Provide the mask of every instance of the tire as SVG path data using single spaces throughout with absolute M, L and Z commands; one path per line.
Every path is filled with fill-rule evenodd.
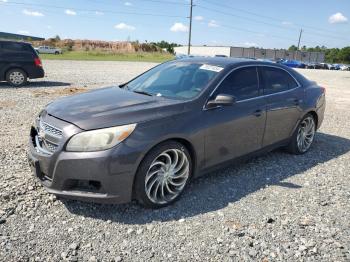
M 18 87 L 26 85 L 28 81 L 28 77 L 26 72 L 21 69 L 17 68 L 16 69 L 12 69 L 7 72 L 6 75 L 6 81 L 11 85 L 15 87 Z
M 134 194 L 138 202 L 145 207 L 150 208 L 159 208 L 167 206 L 178 200 L 186 187 L 192 173 L 192 160 L 186 147 L 179 143 L 174 141 L 169 141 L 160 144 L 154 148 L 145 156 L 138 169 L 135 180 L 134 187 Z
M 291 139 L 290 143 L 287 147 L 287 151 L 293 154 L 299 155 L 302 154 L 306 153 L 310 149 L 313 142 L 316 131 L 316 123 L 315 119 L 313 115 L 309 113 L 303 117 L 295 131 Z
M 61 54 L 57 51 L 56 50 L 55 55 Z

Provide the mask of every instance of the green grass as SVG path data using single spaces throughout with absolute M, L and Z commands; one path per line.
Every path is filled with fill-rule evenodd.
M 69 52 L 67 51 L 62 54 L 57 55 L 51 54 L 40 54 L 41 59 L 46 60 L 46 59 L 51 60 L 72 60 L 95 61 L 132 61 L 155 62 L 162 62 L 173 59 L 175 57 L 170 54 L 153 52 L 127 53 L 114 53 L 102 52 L 86 51 L 88 52 L 80 51 L 71 51 Z

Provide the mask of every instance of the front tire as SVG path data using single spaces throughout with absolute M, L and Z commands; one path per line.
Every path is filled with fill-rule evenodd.
M 150 208 L 159 208 L 167 206 L 178 200 L 188 183 L 192 170 L 192 161 L 188 150 L 180 143 L 174 141 L 170 141 L 158 145 L 149 152 L 141 163 L 136 176 L 134 190 L 136 198 L 141 205 Z
M 6 81 L 11 85 L 15 87 L 18 87 L 26 85 L 28 80 L 27 80 L 28 78 L 27 73 L 20 69 L 10 69 L 6 74 Z
M 316 131 L 316 124 L 314 116 L 311 114 L 306 114 L 300 122 L 291 139 L 291 141 L 287 148 L 287 149 L 290 153 L 297 154 L 303 154 L 307 152 L 310 148 L 313 142 Z

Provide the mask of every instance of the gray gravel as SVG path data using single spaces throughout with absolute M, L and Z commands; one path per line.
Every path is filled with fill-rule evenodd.
M 300 71 L 327 87 L 327 108 L 324 123 L 310 152 L 302 156 L 294 156 L 279 150 L 251 160 L 210 174 L 193 182 L 180 201 L 172 206 L 158 210 L 146 210 L 134 203 L 123 205 L 100 205 L 57 199 L 48 193 L 35 181 L 26 162 L 27 136 L 33 118 L 45 104 L 58 97 L 85 88 L 94 88 L 122 82 L 150 67 L 152 63 L 44 61 L 47 77 L 43 80 L 33 81 L 28 87 L 17 89 L 10 88 L 4 83 L 0 83 L 0 147 L 0 261 L 155 261 L 167 260 L 182 261 L 346 261 L 350 261 L 350 112 L 350 72 L 307 70 Z

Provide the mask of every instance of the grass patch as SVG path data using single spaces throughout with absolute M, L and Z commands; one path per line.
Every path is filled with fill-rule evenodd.
M 102 52 L 86 51 L 88 52 L 80 51 L 68 51 L 58 55 L 50 54 L 40 54 L 40 56 L 44 61 L 45 59 L 52 60 L 72 60 L 95 61 L 122 61 L 155 62 L 162 62 L 173 59 L 174 57 L 173 55 L 166 53 L 151 52 L 133 53 L 116 53 Z

